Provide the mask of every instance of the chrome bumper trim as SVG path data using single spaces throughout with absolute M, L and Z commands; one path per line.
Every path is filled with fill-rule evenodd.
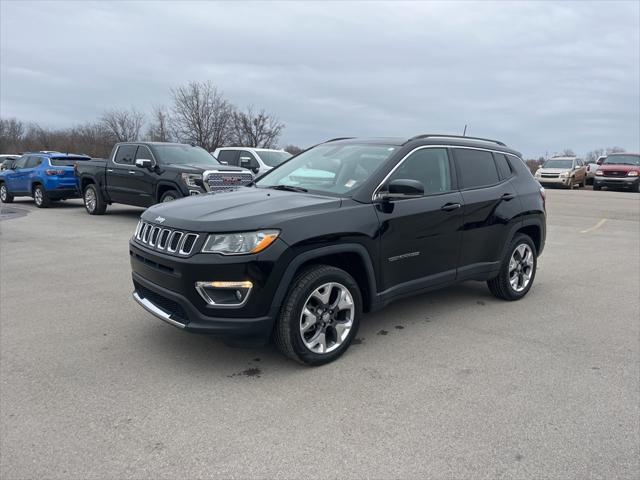
M 185 328 L 185 324 L 178 322 L 170 318 L 170 314 L 166 312 L 147 299 L 139 296 L 137 292 L 133 292 L 133 297 L 135 301 L 147 311 L 158 318 L 176 327 L 181 328 Z

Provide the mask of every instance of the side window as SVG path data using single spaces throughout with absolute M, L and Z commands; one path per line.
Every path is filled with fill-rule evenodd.
M 25 168 L 34 168 L 40 165 L 42 161 L 42 158 L 37 156 L 29 156 L 29 157 L 26 163 Z
M 135 157 L 136 161 L 138 159 L 145 159 L 152 160 L 152 162 L 154 158 L 151 153 L 148 147 L 141 145 L 142 146 L 138 146 L 137 151 Z
M 239 151 L 235 150 L 221 150 L 217 158 L 220 163 L 225 163 L 231 166 L 239 166 Z
M 494 153 L 494 156 L 500 179 L 501 180 L 511 177 L 512 173 L 511 167 L 507 157 L 503 154 Z
M 15 170 L 23 168 L 25 168 L 26 161 L 28 160 L 29 156 L 23 156 L 17 160 L 14 165 L 13 169 Z
M 122 145 L 118 147 L 114 161 L 114 162 L 118 164 L 127 165 L 134 165 L 134 156 L 136 152 L 137 146 L 135 145 Z
M 255 157 L 251 152 L 243 150 L 239 152 L 239 166 L 246 168 L 255 168 L 259 167 L 259 163 Z
M 476 188 L 495 184 L 499 182 L 498 172 L 491 152 L 479 150 L 456 148 L 454 151 L 461 178 L 461 189 Z
M 452 191 L 450 165 L 446 149 L 438 148 L 426 148 L 418 150 L 411 154 L 389 178 L 388 182 L 398 179 L 408 179 L 420 181 L 424 187 L 425 195 L 436 194 Z

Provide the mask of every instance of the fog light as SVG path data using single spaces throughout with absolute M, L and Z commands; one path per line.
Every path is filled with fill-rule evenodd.
M 212 281 L 208 282 L 200 281 L 195 283 L 195 288 L 201 296 L 209 305 L 213 305 L 221 307 L 238 307 L 244 305 L 248 298 L 253 286 L 252 282 L 248 281 Z

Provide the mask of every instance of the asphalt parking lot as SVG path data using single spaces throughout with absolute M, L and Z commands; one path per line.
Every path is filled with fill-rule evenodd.
M 402 301 L 364 319 L 356 343 L 339 361 L 320 368 L 306 368 L 285 359 L 271 346 L 249 349 L 231 348 L 212 338 L 184 333 L 150 316 L 132 301 L 127 242 L 142 210 L 123 206 L 111 207 L 105 217 L 89 217 L 79 201 L 68 201 L 48 210 L 37 210 L 27 198 L 2 207 L 0 274 L 0 478 L 35 478 L 439 478 L 638 478 L 640 434 L 640 195 L 635 193 L 549 190 L 547 243 L 532 292 L 520 302 L 508 303 L 493 298 L 484 284 L 470 283 Z

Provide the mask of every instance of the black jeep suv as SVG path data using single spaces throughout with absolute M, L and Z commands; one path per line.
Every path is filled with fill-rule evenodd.
M 288 160 L 248 186 L 226 193 L 201 195 L 151 207 L 142 216 L 129 245 L 136 301 L 150 313 L 183 330 L 219 334 L 225 337 L 273 337 L 282 353 L 300 362 L 316 365 L 334 360 L 346 350 L 356 334 L 362 314 L 380 308 L 394 299 L 467 280 L 487 281 L 491 293 L 504 300 L 520 300 L 533 285 L 538 257 L 544 248 L 546 229 L 544 190 L 525 166 L 519 153 L 497 141 L 441 135 L 422 135 L 407 139 L 335 139 L 316 146 Z

